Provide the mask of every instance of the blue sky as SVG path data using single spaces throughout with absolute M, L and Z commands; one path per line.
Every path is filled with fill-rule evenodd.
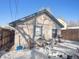
M 15 0 L 0 0 L 0 25 L 5 25 L 9 23 L 10 22 L 23 17 L 31 14 L 38 11 L 43 8 L 47 8 L 51 10 L 52 14 L 57 18 L 64 18 L 66 22 L 67 21 L 78 21 L 79 19 L 79 0 L 16 0 L 17 2 L 17 10 L 16 19 L 15 16 L 16 11 L 15 4 Z M 11 15 L 9 5 L 9 1 L 11 1 L 11 6 L 12 14 L 12 18 Z

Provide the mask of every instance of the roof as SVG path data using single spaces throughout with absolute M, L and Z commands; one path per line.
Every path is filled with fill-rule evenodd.
M 0 26 L 0 29 L 3 29 L 10 30 L 10 29 L 4 26 Z
M 79 29 L 79 26 L 75 27 L 69 27 L 66 29 Z
M 62 25 L 51 13 L 46 9 L 44 9 L 42 10 L 30 15 L 17 20 L 10 23 L 9 24 L 9 25 L 14 27 L 15 26 L 17 25 L 15 24 L 19 24 L 19 23 L 27 21 L 34 17 L 38 16 L 44 13 L 47 15 L 60 26 L 63 27 L 63 23 Z

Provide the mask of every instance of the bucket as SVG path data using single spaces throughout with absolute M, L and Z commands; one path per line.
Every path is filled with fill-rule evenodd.
M 16 51 L 23 50 L 23 46 L 20 45 L 16 47 Z

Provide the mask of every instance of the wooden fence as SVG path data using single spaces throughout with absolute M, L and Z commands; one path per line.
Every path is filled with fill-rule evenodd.
M 4 50 L 8 51 L 14 44 L 14 38 L 15 32 L 13 30 L 0 28 L 0 50 Z
M 79 41 L 79 29 L 68 29 L 64 30 L 61 30 L 61 34 L 63 39 L 70 40 L 72 40 Z

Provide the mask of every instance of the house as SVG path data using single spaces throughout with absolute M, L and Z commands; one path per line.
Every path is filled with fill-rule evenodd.
M 0 51 L 5 50 L 5 51 L 9 51 L 10 49 L 14 44 L 14 30 L 9 29 L 2 27 L 0 27 Z
M 62 24 L 63 24 L 64 27 L 61 29 L 67 29 L 68 26 L 64 19 L 60 18 L 56 19 Z
M 39 39 L 40 37 L 45 39 L 46 40 L 52 39 L 55 35 L 56 37 L 56 32 L 59 36 L 60 34 L 60 29 L 64 26 L 50 13 L 47 9 L 43 9 L 45 10 L 42 10 L 28 16 L 22 18 L 18 20 L 14 21 L 8 24 L 11 26 L 15 28 L 15 49 L 17 45 L 18 46 L 20 44 L 23 46 L 27 46 L 27 42 L 28 40 L 32 40 L 35 41 Z

